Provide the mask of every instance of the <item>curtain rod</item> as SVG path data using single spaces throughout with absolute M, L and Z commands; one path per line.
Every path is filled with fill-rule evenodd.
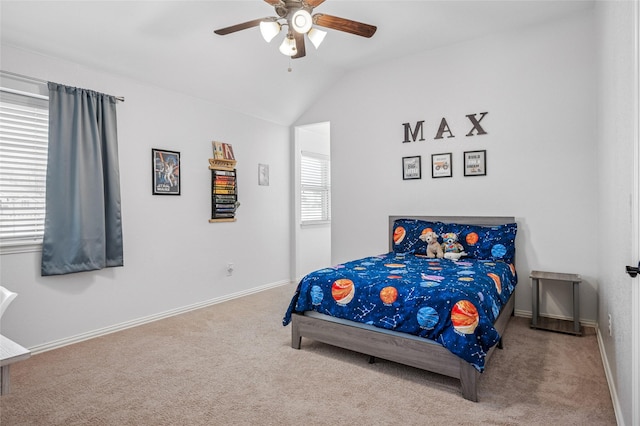
M 2 70 L 0 70 L 0 73 L 9 76 L 17 78 L 28 81 L 34 82 L 34 83 L 47 85 L 48 81 L 16 73 Z M 117 101 L 124 102 L 125 98 L 121 96 L 114 96 L 114 97 Z

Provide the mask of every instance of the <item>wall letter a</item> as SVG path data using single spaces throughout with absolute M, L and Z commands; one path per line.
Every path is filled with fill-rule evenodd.
M 441 139 L 444 137 L 442 136 L 444 132 L 448 132 L 449 134 L 448 138 L 450 138 L 455 137 L 451 131 L 445 118 L 442 118 L 438 131 L 434 139 Z
M 420 134 L 420 141 L 424 141 L 423 134 L 423 125 L 424 121 L 417 121 L 415 129 L 413 132 L 411 129 L 410 123 L 403 123 L 404 129 L 404 138 L 403 143 L 407 143 L 409 142 L 416 141 L 417 136 L 419 130 Z M 411 135 L 411 141 L 409 138 Z

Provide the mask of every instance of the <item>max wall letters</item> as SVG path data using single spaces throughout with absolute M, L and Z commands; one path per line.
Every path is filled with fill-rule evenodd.
M 403 123 L 404 131 L 404 138 L 403 143 L 419 141 L 425 141 L 423 130 L 425 121 L 424 120 L 416 122 L 414 129 L 411 128 L 411 123 Z M 489 112 L 482 112 L 478 114 L 470 114 L 466 116 L 469 120 L 472 127 L 465 136 L 483 135 L 488 134 L 481 125 L 481 122 L 488 113 Z M 454 138 L 455 136 L 449 126 L 445 117 L 443 117 L 440 122 L 438 129 L 433 140 L 442 139 L 446 136 L 448 138 Z

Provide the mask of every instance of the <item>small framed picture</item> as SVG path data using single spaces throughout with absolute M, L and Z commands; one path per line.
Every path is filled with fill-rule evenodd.
M 403 163 L 403 180 L 416 179 L 421 179 L 421 156 L 414 156 L 410 157 L 402 157 Z
M 265 164 L 258 164 L 258 184 L 261 186 L 269 186 L 269 165 Z
M 180 195 L 181 186 L 180 173 L 180 152 L 157 149 L 152 149 L 152 195 Z
M 478 151 L 470 151 L 464 152 L 464 176 L 482 176 L 486 175 L 486 150 L 480 150 Z
M 442 153 L 440 154 L 432 154 L 431 158 L 432 160 L 432 178 L 452 177 L 452 153 Z

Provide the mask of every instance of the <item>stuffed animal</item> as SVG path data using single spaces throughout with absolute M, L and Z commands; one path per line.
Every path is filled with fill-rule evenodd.
M 457 234 L 453 233 L 446 233 L 442 235 L 443 242 L 442 245 L 442 249 L 444 253 L 444 258 L 454 260 L 458 260 L 461 256 L 466 256 L 463 245 L 458 242 L 458 238 Z
M 443 258 L 444 255 L 442 247 L 438 242 L 438 236 L 434 231 L 429 231 L 420 235 L 419 239 L 427 243 L 427 247 L 426 252 L 428 258 Z

